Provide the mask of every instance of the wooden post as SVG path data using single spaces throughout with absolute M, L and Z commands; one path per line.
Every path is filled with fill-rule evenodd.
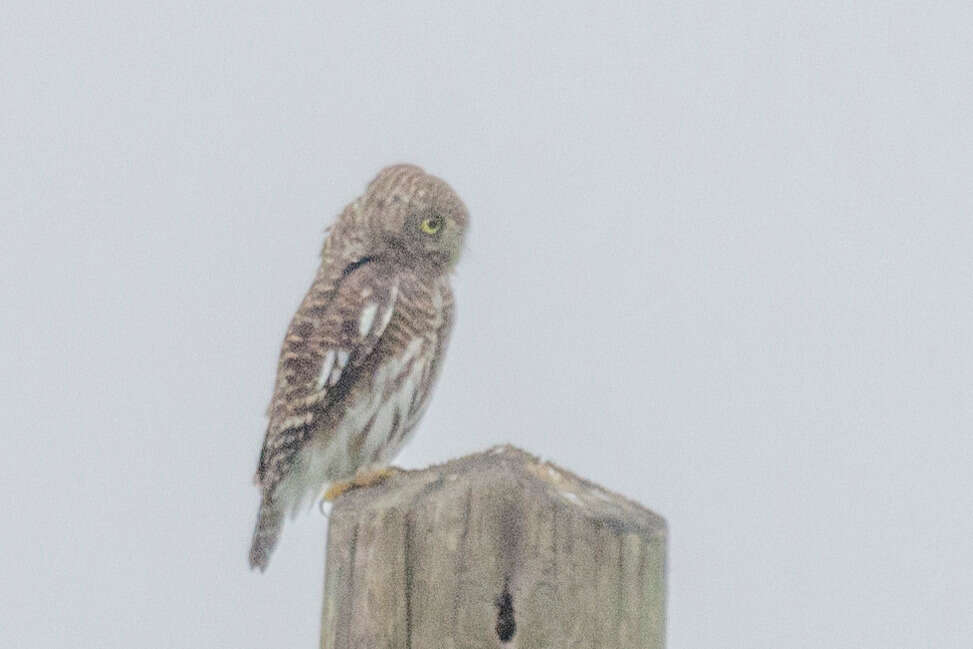
M 664 648 L 666 523 L 662 518 L 634 503 L 515 448 L 506 446 L 419 471 L 399 473 L 377 486 L 350 491 L 334 503 L 329 524 L 321 647 L 325 649 L 532 649 L 536 648 L 659 649 Z

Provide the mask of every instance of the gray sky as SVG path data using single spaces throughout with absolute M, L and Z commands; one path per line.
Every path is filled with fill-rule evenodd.
M 474 224 L 457 277 L 458 321 L 440 385 L 423 425 L 398 462 L 412 468 L 509 441 L 638 500 L 666 517 L 671 525 L 669 647 L 926 647 L 966 649 L 973 634 L 973 260 L 973 59 L 968 2 L 892 8 L 888 3 L 647 3 L 645 7 L 455 8 L 446 3 L 264 6 L 228 2 L 205 7 L 40 6 L 16 0 L 0 8 L 0 326 L 2 549 L 0 566 L 0 645 L 12 647 L 316 647 L 326 522 L 316 511 L 289 525 L 266 575 L 250 574 L 245 560 L 257 503 L 252 479 L 283 330 L 311 278 L 325 225 L 385 163 L 412 161 L 447 179 L 468 203 Z

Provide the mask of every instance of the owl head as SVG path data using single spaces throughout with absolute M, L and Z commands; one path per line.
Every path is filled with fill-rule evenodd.
M 468 222 L 468 212 L 462 201 L 445 181 L 426 173 L 415 165 L 401 164 L 384 168 L 368 186 L 365 193 L 343 212 L 339 223 L 354 229 L 367 240 L 368 255 L 388 257 L 393 263 L 409 265 L 433 272 L 446 272 L 454 266 L 460 255 Z

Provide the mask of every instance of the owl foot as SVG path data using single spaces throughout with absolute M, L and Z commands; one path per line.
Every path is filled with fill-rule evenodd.
M 401 470 L 392 466 L 370 471 L 360 471 L 350 480 L 335 482 L 331 484 L 321 497 L 322 502 L 332 502 L 340 496 L 349 491 L 360 488 L 372 486 L 382 482 L 394 474 Z

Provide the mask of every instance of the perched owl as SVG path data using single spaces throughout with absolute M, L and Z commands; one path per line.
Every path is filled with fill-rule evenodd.
M 328 231 L 321 254 L 321 263 L 312 284 L 290 324 L 281 350 L 266 434 L 255 478 L 261 492 L 261 502 L 249 556 L 250 566 L 264 571 L 280 533 L 285 513 L 294 513 L 325 488 L 382 472 L 409 437 L 424 412 L 441 366 L 451 327 L 453 306 L 449 277 L 461 251 L 469 216 L 463 202 L 445 182 L 410 164 L 386 167 L 368 186 L 364 194 L 345 208 Z

